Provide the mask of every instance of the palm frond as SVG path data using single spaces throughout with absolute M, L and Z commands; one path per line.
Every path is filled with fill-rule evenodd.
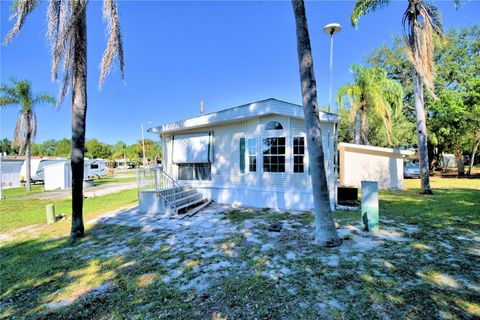
M 6 46 L 16 35 L 22 27 L 28 14 L 36 7 L 39 2 L 38 0 L 17 0 L 12 6 L 12 10 L 13 12 L 9 20 L 16 19 L 16 23 L 7 35 L 3 43 Z
M 357 27 L 359 18 L 367 14 L 385 6 L 389 4 L 391 0 L 356 0 L 354 6 L 351 16 L 351 24 L 355 27 Z
M 23 150 L 23 136 L 22 132 L 23 122 L 24 119 L 23 114 L 18 117 L 15 128 L 12 142 L 12 146 L 14 147 L 18 147 L 20 148 L 19 153 L 21 154 Z
M 87 0 L 74 1 L 66 0 L 52 0 L 49 7 L 48 14 L 48 36 L 51 44 L 52 60 L 52 79 L 56 81 L 58 78 L 58 67 L 63 60 L 63 75 L 60 88 L 57 99 L 57 107 L 62 103 L 64 98 L 68 92 L 71 84 L 71 78 L 73 65 L 74 35 L 75 28 L 82 11 L 86 8 Z
M 345 98 L 347 98 L 349 102 L 349 106 L 352 107 L 352 105 L 357 104 L 358 100 L 359 97 L 358 97 L 360 90 L 356 84 L 348 84 L 343 86 L 338 89 L 336 97 L 336 101 L 339 106 L 339 107 L 344 108 L 346 107 L 345 102 Z
M 14 97 L 18 97 L 15 87 L 16 86 L 4 85 L 6 84 L 1 84 L 0 87 L 0 92 L 2 95 L 3 96 L 7 96 L 12 98 Z
M 74 54 L 73 52 L 74 48 L 73 44 L 73 40 L 74 39 L 70 38 L 66 45 L 67 48 L 63 57 L 64 61 L 63 66 L 63 76 L 61 88 L 58 95 L 56 108 L 63 102 L 63 101 L 70 88 L 72 73 L 73 75 L 73 58 Z
M 32 102 L 33 104 L 42 103 L 55 105 L 56 104 L 56 100 L 55 99 L 52 95 L 45 93 L 41 93 L 36 95 Z
M 51 0 L 48 7 L 47 16 L 47 22 L 48 28 L 47 35 L 51 44 L 52 55 L 53 54 L 58 44 L 60 29 L 61 31 L 61 22 L 65 20 L 65 18 L 62 14 L 64 9 L 65 4 L 62 5 L 62 0 Z M 52 79 L 56 80 L 58 69 L 59 59 L 52 59 Z
M 461 0 L 454 0 L 454 2 L 456 9 L 458 9 L 463 5 L 463 1 Z
M 423 15 L 424 19 L 426 19 L 431 26 L 433 31 L 439 36 L 443 36 L 443 25 L 441 16 L 440 12 L 436 6 L 432 4 L 427 4 L 421 1 L 420 0 L 420 5 L 424 11 Z
M 14 98 L 6 97 L 0 97 L 0 107 L 13 106 L 17 105 L 19 104 L 19 100 Z
M 403 88 L 400 83 L 394 80 L 386 79 L 387 80 L 382 82 L 382 95 L 385 100 L 386 104 L 390 107 L 393 116 L 399 115 L 401 113 L 403 105 L 403 97 L 404 93 Z
M 419 74 L 426 89 L 435 98 L 434 90 L 435 66 L 433 57 L 435 44 L 434 37 L 436 35 L 443 37 L 441 18 L 439 11 L 434 5 L 428 4 L 419 0 L 409 2 L 409 6 L 404 15 L 403 23 L 404 29 L 404 34 L 407 45 L 407 57 L 414 67 L 415 71 Z
M 124 77 L 124 61 L 123 44 L 120 29 L 119 18 L 117 4 L 115 0 L 104 0 L 103 5 L 103 18 L 107 25 L 108 42 L 107 47 L 102 58 L 99 84 L 99 88 L 103 85 L 105 77 L 108 75 L 112 67 L 114 58 L 118 57 L 122 80 Z
M 19 98 L 17 93 L 15 89 L 15 87 L 3 84 L 1 85 L 0 86 L 0 105 L 1 107 L 20 104 L 19 103 Z

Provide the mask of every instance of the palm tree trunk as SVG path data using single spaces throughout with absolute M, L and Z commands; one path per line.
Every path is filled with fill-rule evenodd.
M 86 6 L 81 6 L 77 3 L 77 10 L 81 10 L 80 15 L 75 26 L 74 51 L 73 71 L 72 78 L 73 82 L 72 97 L 72 143 L 71 156 L 72 178 L 72 216 L 71 239 L 78 239 L 84 235 L 83 212 L 83 185 L 84 163 L 85 138 L 87 103 L 87 92 L 86 88 L 87 82 L 87 46 L 86 23 Z
M 476 153 L 480 144 L 480 140 L 475 143 L 474 144 L 474 145 L 470 159 L 470 162 L 468 171 L 468 175 L 470 176 L 474 163 Z
M 31 191 L 31 159 L 30 142 L 28 141 L 26 141 L 26 148 L 25 152 L 26 158 L 26 191 L 29 192 Z
M 292 4 L 296 23 L 297 47 L 304 112 L 305 123 L 307 139 L 307 144 L 311 173 L 315 215 L 315 240 L 317 244 L 324 246 L 339 246 L 342 242 L 338 235 L 331 212 L 328 186 L 327 182 L 322 141 L 322 135 L 320 125 L 319 110 L 317 102 L 317 96 L 316 83 L 314 75 L 313 61 L 304 4 L 303 0 L 292 0 Z
M 368 134 L 368 121 L 367 116 L 365 110 L 363 110 L 362 113 L 362 119 L 361 130 L 361 134 L 364 146 L 365 145 L 369 145 Z
M 423 91 L 423 82 L 419 73 L 414 69 L 414 104 L 416 116 L 416 122 L 417 140 L 419 160 L 421 184 L 421 194 L 431 194 L 433 193 L 430 186 L 428 152 L 428 145 L 426 125 L 426 121 Z M 414 60 L 418 62 L 422 60 L 419 51 L 422 46 L 420 36 L 420 29 L 418 26 L 419 21 L 415 20 L 410 23 L 411 32 L 411 36 L 409 39 L 411 48 L 412 48 Z M 416 13 L 416 1 L 409 0 L 409 10 Z M 414 19 L 418 19 L 418 15 L 417 17 Z
M 29 132 L 30 128 L 30 114 L 27 113 L 24 118 L 26 123 L 25 124 L 26 131 L 25 134 L 25 147 L 26 147 L 25 151 L 26 161 L 25 159 L 26 167 L 26 191 L 29 192 L 31 191 L 31 156 L 30 145 L 31 133 Z
M 362 111 L 360 110 L 358 110 L 356 118 L 355 133 L 355 144 L 359 144 L 361 143 L 360 139 L 361 137 L 361 133 L 362 115 Z
M 423 88 L 422 81 L 419 74 L 415 71 L 414 78 L 414 102 L 416 114 L 416 125 L 418 145 L 419 163 L 420 168 L 421 184 L 421 194 L 433 194 L 430 186 L 429 171 L 428 151 L 427 138 L 426 121 L 424 105 L 423 92 Z

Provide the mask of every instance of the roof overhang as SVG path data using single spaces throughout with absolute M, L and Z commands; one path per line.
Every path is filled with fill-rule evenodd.
M 304 119 L 304 114 L 303 107 L 299 105 L 275 99 L 268 99 L 227 109 L 201 116 L 159 126 L 150 128 L 147 131 L 152 133 L 159 134 L 182 131 L 213 126 L 216 125 L 241 121 L 261 116 L 275 114 L 287 116 L 293 118 Z M 336 123 L 339 119 L 338 115 L 332 113 L 320 112 L 320 122 L 331 122 Z
M 368 153 L 375 154 L 380 154 L 388 156 L 398 157 L 402 157 L 414 155 L 416 153 L 409 150 L 405 150 L 389 148 L 378 147 L 366 145 L 353 144 L 347 143 L 339 143 L 338 146 L 339 149 L 348 151 Z

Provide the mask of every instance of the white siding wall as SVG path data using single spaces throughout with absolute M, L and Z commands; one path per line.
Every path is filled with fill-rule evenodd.
M 311 194 L 311 178 L 308 172 L 308 154 L 305 155 L 305 173 L 293 173 L 293 137 L 301 136 L 306 137 L 303 120 L 277 115 L 269 115 L 248 120 L 225 124 L 197 130 L 186 130 L 181 133 L 200 131 L 212 131 L 214 135 L 213 143 L 214 147 L 214 160 L 211 171 L 211 181 L 187 181 L 201 192 L 218 202 L 259 207 L 270 207 L 282 209 L 313 209 L 313 198 Z M 262 141 L 264 137 L 274 137 L 281 136 L 286 137 L 286 173 L 273 173 L 263 172 Z M 327 173 L 330 189 L 332 207 L 334 202 L 334 180 L 333 163 L 333 123 L 322 123 L 323 142 L 327 164 Z M 257 172 L 249 172 L 247 157 L 245 163 L 245 173 L 240 173 L 240 161 L 239 140 L 246 137 L 246 150 L 248 146 L 248 138 L 257 138 Z M 172 134 L 165 134 L 162 139 L 164 144 L 163 161 L 165 170 L 175 178 L 178 178 L 178 167 L 171 163 L 172 144 L 171 139 Z M 273 119 L 283 124 L 285 130 L 264 131 L 264 125 Z
M 361 181 L 378 181 L 380 189 L 403 189 L 403 158 L 393 153 L 390 154 L 382 152 L 366 151 L 357 149 L 353 150 L 340 148 L 340 160 L 341 168 L 340 183 L 345 186 L 361 187 Z

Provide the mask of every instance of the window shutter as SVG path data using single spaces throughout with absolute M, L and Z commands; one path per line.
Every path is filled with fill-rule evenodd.
M 240 169 L 241 173 L 245 173 L 245 138 L 240 138 Z

